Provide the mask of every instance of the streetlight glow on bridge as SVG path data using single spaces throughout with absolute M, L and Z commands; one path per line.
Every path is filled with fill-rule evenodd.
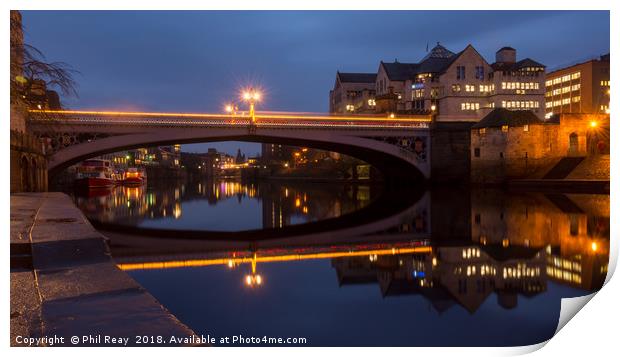
M 80 121 L 82 118 L 74 118 L 79 116 L 100 117 L 146 117 L 151 118 L 155 117 L 180 118 L 204 118 L 229 119 L 229 116 L 219 113 L 192 113 L 170 112 L 139 112 L 105 111 L 70 110 L 28 110 L 31 114 L 43 116 L 31 118 L 35 120 L 58 119 L 62 119 L 63 116 L 72 121 Z M 287 114 L 267 113 L 263 113 L 257 112 L 255 115 L 257 119 L 276 119 L 305 120 L 314 121 L 318 120 L 337 121 L 344 121 L 351 122 L 351 126 L 355 122 L 410 123 L 427 123 L 431 121 L 430 115 L 418 115 L 402 116 L 391 118 L 387 118 L 379 115 L 375 116 L 367 115 L 361 116 L 315 115 L 315 114 L 287 112 Z M 240 118 L 250 118 L 250 115 L 239 115 Z M 226 112 L 229 109 L 227 105 Z M 47 115 L 51 117 L 44 117 Z
M 418 246 L 414 247 L 405 247 L 382 249 L 376 249 L 353 251 L 329 252 L 301 254 L 287 254 L 271 256 L 266 256 L 230 258 L 198 259 L 174 261 L 158 261 L 134 263 L 122 263 L 116 264 L 120 269 L 126 271 L 137 270 L 166 269 L 190 267 L 196 267 L 216 265 L 236 266 L 245 263 L 257 263 L 280 262 L 308 260 L 337 258 L 373 255 L 386 255 L 409 254 L 413 253 L 420 254 L 430 254 L 434 249 L 430 246 Z

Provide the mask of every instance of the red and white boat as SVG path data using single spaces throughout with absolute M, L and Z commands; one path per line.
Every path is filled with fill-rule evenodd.
M 124 173 L 124 177 L 123 184 L 130 186 L 138 186 L 143 184 L 146 183 L 146 172 L 137 168 L 128 168 L 128 170 Z
M 113 187 L 115 183 L 113 168 L 109 160 L 95 159 L 91 159 L 82 162 L 77 168 L 75 183 L 79 188 L 98 188 Z

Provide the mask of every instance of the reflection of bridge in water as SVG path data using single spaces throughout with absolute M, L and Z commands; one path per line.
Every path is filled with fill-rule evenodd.
M 183 215 L 183 203 L 206 201 L 209 207 L 214 207 L 226 200 L 234 200 L 240 203 L 246 199 L 260 201 L 262 208 L 262 227 L 255 227 L 260 229 L 281 228 L 295 224 L 323 220 L 340 216 L 360 209 L 370 204 L 381 193 L 381 187 L 361 184 L 349 185 L 312 184 L 288 183 L 279 183 L 260 181 L 201 180 L 192 182 L 186 181 L 154 185 L 148 189 L 144 187 L 130 187 L 120 186 L 110 189 L 75 193 L 76 204 L 87 216 L 91 221 L 103 223 L 114 223 L 126 226 L 138 226 L 148 221 L 168 219 L 181 219 Z
M 419 295 L 427 299 L 436 310 L 441 312 L 457 304 L 473 314 L 492 293 L 497 296 L 498 304 L 506 309 L 516 307 L 519 296 L 530 297 L 545 292 L 549 281 L 589 291 L 600 289 L 606 276 L 609 250 L 608 196 L 584 195 L 554 195 L 506 194 L 499 191 L 481 191 L 466 194 L 467 198 L 451 192 L 448 200 L 432 199 L 433 192 L 427 192 L 416 204 L 397 214 L 374 222 L 327 232 L 257 240 L 212 240 L 178 239 L 129 236 L 116 232 L 104 233 L 111 238 L 112 253 L 122 270 L 172 269 L 188 267 L 227 266 L 232 269 L 247 269 L 248 285 L 269 285 L 269 276 L 261 275 L 261 266 L 308 260 L 330 259 L 339 285 L 343 287 L 360 284 L 375 284 L 383 296 Z M 456 217 L 471 217 L 461 228 Z M 462 207 L 467 206 L 468 215 L 463 215 Z

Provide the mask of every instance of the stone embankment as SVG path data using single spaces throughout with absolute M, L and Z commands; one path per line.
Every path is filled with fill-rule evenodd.
M 105 336 L 121 338 L 129 345 L 140 345 L 136 336 L 162 336 L 166 346 L 171 336 L 190 337 L 195 333 L 179 321 L 154 298 L 129 276 L 118 268 L 109 254 L 106 238 L 94 229 L 67 195 L 60 193 L 30 193 L 11 195 L 11 240 L 10 307 L 11 313 L 10 334 L 12 346 L 27 346 L 26 339 L 33 339 L 35 345 L 44 346 L 57 345 L 108 346 L 113 344 L 105 343 Z M 79 336 L 78 344 L 71 341 L 71 336 Z M 84 339 L 91 336 L 96 339 Z

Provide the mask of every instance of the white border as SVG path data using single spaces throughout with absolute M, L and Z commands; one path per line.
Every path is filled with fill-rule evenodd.
M 53 1 L 35 0 L 4 0 L 1 5 L 4 10 L 0 19 L 5 41 L 2 47 L 3 55 L 0 60 L 5 69 L 2 73 L 2 98 L 3 118 L 0 122 L 3 142 L 2 161 L 6 166 L 9 162 L 8 141 L 9 126 L 8 89 L 9 48 L 6 44 L 9 34 L 8 9 L 30 10 L 39 9 L 82 9 L 86 10 L 109 9 L 149 9 L 153 10 L 174 9 L 211 9 L 215 10 L 234 9 L 283 9 L 296 10 L 345 9 L 356 10 L 513 10 L 611 10 L 611 51 L 616 55 L 619 42 L 618 33 L 620 21 L 618 14 L 618 1 L 591 0 L 587 1 L 563 0 L 521 0 L 514 2 L 501 2 L 485 0 L 446 0 L 439 2 L 431 1 L 395 0 L 372 1 L 362 0 L 333 1 L 319 0 L 305 3 L 300 2 L 264 0 L 260 1 L 230 1 L 214 2 L 181 0 L 169 1 L 141 1 L 119 0 L 95 1 L 57 0 Z M 419 353 L 435 355 L 511 355 L 531 352 L 545 346 L 538 353 L 544 355 L 608 355 L 615 352 L 617 344 L 618 308 L 620 301 L 620 284 L 616 280 L 609 280 L 615 269 L 618 256 L 618 219 L 618 201 L 611 200 L 611 234 L 609 274 L 606 286 L 553 338 L 545 344 L 515 348 L 411 348 L 386 351 L 369 348 L 348 348 L 345 353 L 366 356 L 375 355 L 379 353 Z M 199 349 L 183 349 L 184 354 L 202 355 L 206 353 L 220 355 L 235 353 L 263 356 L 288 355 L 313 356 L 324 353 L 343 353 L 342 349 L 275 348 L 227 349 L 218 348 L 209 350 Z M 36 349 L 14 348 L 7 351 L 14 355 L 37 353 L 72 355 L 82 355 L 85 351 L 77 348 L 69 349 Z M 4 231 L 7 238 L 9 234 L 9 175 L 1 175 L 5 189 L 1 192 L 3 201 L 2 214 L 6 223 Z M 87 354 L 133 353 L 179 353 L 170 349 L 155 349 L 149 351 L 129 349 L 88 349 Z M 611 176 L 616 177 L 619 151 L 618 146 L 611 144 Z M 3 292 L 3 303 L 5 314 L 9 311 L 9 290 L 5 288 Z M 5 346 L 8 346 L 9 324 L 5 319 L 1 336 L 5 336 Z M 620 83 L 620 76 L 616 70 L 611 71 L 611 83 Z M 617 182 L 611 182 L 611 194 L 614 198 L 618 190 Z M 611 136 L 614 143 L 618 137 L 615 123 L 611 129 Z M 4 273 L 1 277 L 5 287 L 9 286 L 9 274 Z M 8 254 L 3 254 L 4 267 L 9 267 Z M 614 112 L 620 101 L 613 101 L 610 107 Z M 612 68 L 618 68 L 616 57 L 612 56 Z

